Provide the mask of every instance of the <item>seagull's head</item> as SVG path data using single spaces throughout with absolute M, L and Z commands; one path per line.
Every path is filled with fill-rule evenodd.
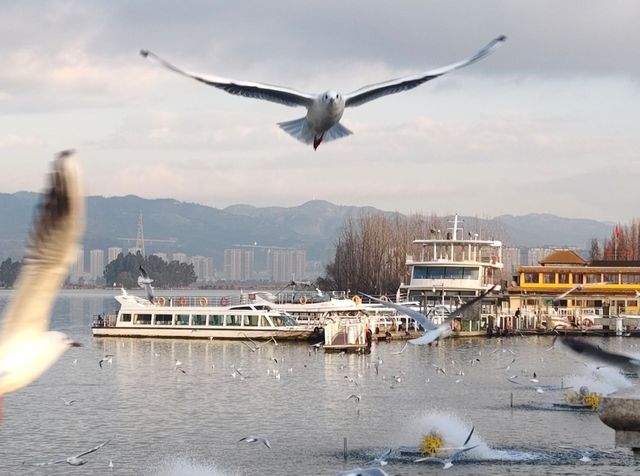
M 337 107 L 344 106 L 344 100 L 343 96 L 339 93 L 335 91 L 329 91 L 324 92 L 321 97 L 322 103 L 332 107 Z

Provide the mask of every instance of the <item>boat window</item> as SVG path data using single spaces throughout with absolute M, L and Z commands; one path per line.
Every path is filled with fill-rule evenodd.
M 243 317 L 243 325 L 246 326 L 258 326 L 259 316 L 260 315 L 246 315 L 244 316 Z
M 222 315 L 210 315 L 209 317 L 209 321 L 208 325 L 213 326 L 223 326 L 224 324 L 224 316 Z
M 548 284 L 555 284 L 555 273 L 543 273 L 543 283 Z
M 176 325 L 189 325 L 189 315 L 187 314 L 180 314 L 176 315 Z
M 278 327 L 285 326 L 282 316 L 276 315 L 271 315 L 270 317 L 272 322 L 274 326 Z
M 202 314 L 196 314 L 192 315 L 192 325 L 197 325 L 202 326 L 206 325 L 206 315 Z
M 121 314 L 120 319 L 121 322 L 131 322 L 131 314 L 127 313 L 125 314 Z
M 156 314 L 155 319 L 155 324 L 158 325 L 172 325 L 172 315 L 168 314 Z
M 453 267 L 414 267 L 413 278 L 418 279 L 478 279 L 479 273 L 479 269 L 475 268 L 461 267 L 455 266 Z
M 151 323 L 151 314 L 135 314 L 134 317 L 134 324 L 141 325 L 150 325 Z
M 233 315 L 229 315 L 231 316 L 227 316 L 226 323 L 227 326 L 240 326 L 241 324 L 241 316 Z

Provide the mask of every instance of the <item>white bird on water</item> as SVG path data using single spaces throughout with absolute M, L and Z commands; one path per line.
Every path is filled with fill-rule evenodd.
M 598 454 L 602 454 L 611 455 L 612 453 L 607 451 L 601 450 L 581 450 L 577 448 L 563 445 L 559 445 L 559 449 L 560 448 L 572 451 L 576 453 L 580 456 L 579 461 L 586 463 L 591 462 L 591 457 Z
M 187 72 L 173 65 L 152 52 L 144 49 L 140 51 L 141 56 L 151 59 L 170 70 L 208 85 L 216 87 L 231 94 L 269 101 L 293 107 L 300 106 L 307 108 L 307 116 L 278 124 L 284 131 L 305 144 L 313 144 L 314 150 L 324 141 L 326 142 L 348 136 L 353 133 L 340 123 L 345 108 L 359 106 L 375 99 L 415 88 L 423 83 L 443 75 L 449 72 L 472 64 L 491 54 L 507 38 L 502 34 L 473 55 L 461 61 L 437 69 L 366 86 L 344 95 L 334 90 L 328 90 L 319 94 L 300 92 L 289 88 L 255 82 L 240 81 L 213 76 L 208 76 Z
M 49 186 L 40 204 L 16 287 L 9 304 L 4 313 L 0 335 L 0 396 L 18 390 L 32 382 L 52 366 L 67 349 L 80 345 L 61 332 L 48 330 L 51 311 L 56 295 L 66 276 L 70 265 L 75 256 L 75 250 L 84 226 L 84 200 L 81 190 L 79 173 L 69 151 L 64 151 L 54 161 Z

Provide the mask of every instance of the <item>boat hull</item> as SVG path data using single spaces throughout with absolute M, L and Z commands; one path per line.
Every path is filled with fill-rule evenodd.
M 120 326 L 116 327 L 93 327 L 92 332 L 94 337 L 142 337 L 165 338 L 210 339 L 246 340 L 248 338 L 255 340 L 267 340 L 273 338 L 280 340 L 308 340 L 313 333 L 313 329 L 304 328 L 300 329 L 283 327 L 279 328 L 252 329 L 242 328 L 224 328 L 220 329 L 202 328 L 190 328 L 178 329 L 174 326 L 170 327 L 162 327 L 156 326 L 148 327 L 133 326 L 129 327 Z

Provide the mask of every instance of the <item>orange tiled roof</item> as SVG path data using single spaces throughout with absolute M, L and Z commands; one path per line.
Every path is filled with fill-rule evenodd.
M 571 250 L 555 250 L 540 261 L 540 265 L 558 265 L 565 264 L 585 266 L 587 265 L 587 261 L 580 257 L 578 254 Z

